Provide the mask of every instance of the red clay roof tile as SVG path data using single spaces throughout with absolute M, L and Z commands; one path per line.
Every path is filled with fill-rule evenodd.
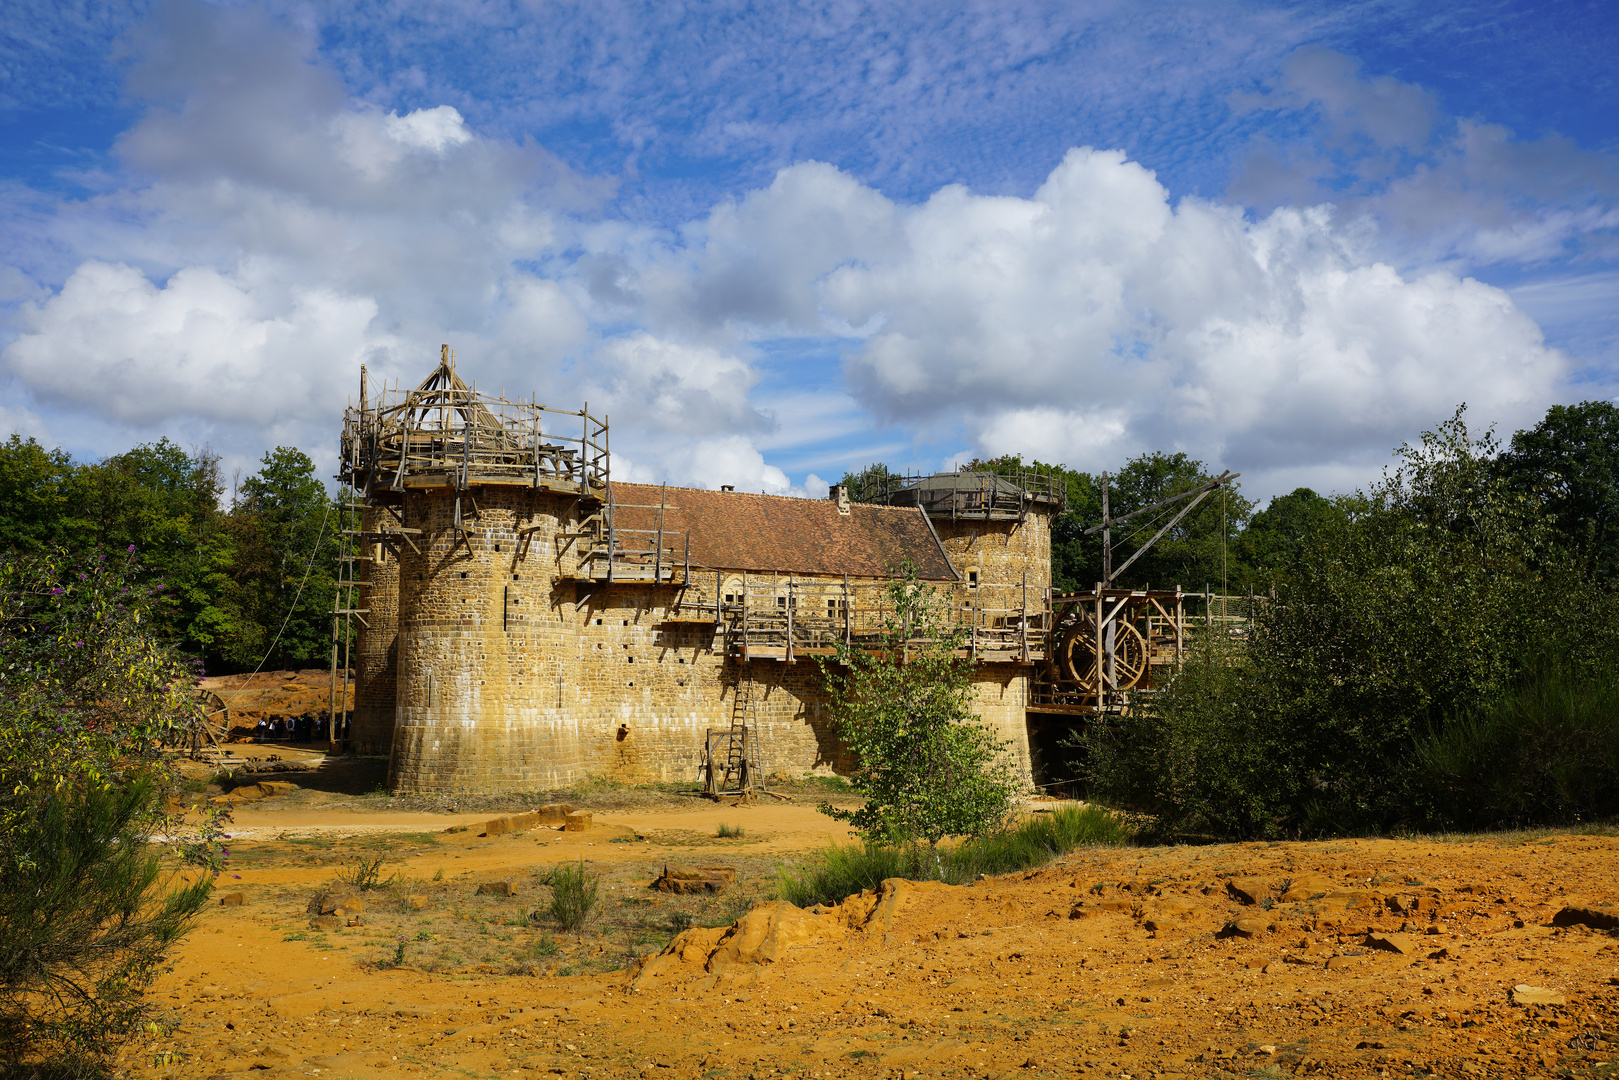
M 661 497 L 668 499 L 663 516 L 666 548 L 673 547 L 684 558 L 685 532 L 689 531 L 691 566 L 723 570 L 770 571 L 869 578 L 890 578 L 908 558 L 923 580 L 949 581 L 958 579 L 924 514 L 918 509 L 854 503 L 848 516 L 839 514 L 835 501 L 614 482 L 615 527 L 620 530 L 657 530 Z M 627 547 L 650 549 L 652 536 L 624 531 L 619 541 Z

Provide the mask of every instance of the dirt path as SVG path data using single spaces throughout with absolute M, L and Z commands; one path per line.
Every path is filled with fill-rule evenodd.
M 441 830 L 477 816 L 337 814 L 267 806 L 239 813 L 236 877 L 226 879 L 246 903 L 212 909 L 155 993 L 182 1021 L 174 1035 L 131 1046 L 120 1064 L 134 1077 L 393 1076 L 744 1077 L 1611 1076 L 1619 1034 L 1619 939 L 1604 930 L 1551 925 L 1576 896 L 1595 904 L 1619 902 L 1619 839 L 1605 836 L 1509 836 L 1470 842 L 1382 841 L 1088 850 L 1039 870 L 961 887 L 907 887 L 818 915 L 762 906 L 728 939 L 720 928 L 769 891 L 775 866 L 843 835 L 843 828 L 801 803 L 742 808 L 599 812 L 593 830 L 484 837 Z M 539 879 L 551 866 L 582 859 L 603 876 L 599 923 L 577 937 L 528 918 L 550 895 Z M 378 855 L 405 880 L 371 893 L 355 927 L 311 929 L 307 899 L 339 869 Z M 663 863 L 738 866 L 739 885 L 722 897 L 671 897 L 645 887 Z M 1565 1005 L 1515 1005 L 1511 989 L 1521 983 L 1562 993 Z M 625 971 L 631 958 L 654 955 L 686 924 L 671 956 Z M 515 895 L 476 895 L 476 886 L 499 880 Z M 744 828 L 741 838 L 715 837 L 721 823 Z

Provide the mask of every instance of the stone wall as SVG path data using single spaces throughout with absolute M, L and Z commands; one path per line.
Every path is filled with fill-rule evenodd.
M 986 607 L 1020 607 L 1023 586 L 1026 580 L 1032 609 L 1044 599 L 1040 591 L 1050 585 L 1051 535 L 1049 514 L 1031 511 L 1022 521 L 985 521 L 981 519 L 937 517 L 930 519 L 952 565 L 966 583 L 975 572 L 978 582 L 976 591 Z
M 406 548 L 399 562 L 397 673 L 389 786 L 396 792 L 491 792 L 556 788 L 599 774 L 623 781 L 697 781 L 706 728 L 728 728 L 743 665 L 727 658 L 713 623 L 670 617 L 679 591 L 668 585 L 591 583 L 568 580 L 579 553 L 570 538 L 573 500 L 527 488 L 490 488 L 463 502 L 470 546 L 453 530 L 454 493 L 443 489 L 407 492 L 403 524 L 421 530 L 418 554 Z M 850 762 L 830 726 L 819 666 L 807 657 L 795 663 L 755 660 L 749 665 L 765 772 L 847 771 Z M 975 708 L 1012 747 L 1023 777 L 1029 778 L 1029 755 L 1024 723 L 1028 670 L 1016 665 L 982 665 L 975 679 Z M 998 569 L 1046 536 L 1027 525 L 1001 538 L 957 537 L 963 551 Z
M 356 593 L 357 607 L 369 609 L 355 621 L 356 635 L 354 657 L 355 685 L 355 707 L 351 717 L 347 746 L 360 754 L 388 754 L 391 745 L 395 720 L 399 583 L 399 564 L 383 545 L 376 544 L 364 551 L 370 560 L 360 564 L 365 587 Z M 393 519 L 383 507 L 366 506 L 362 512 L 362 529 L 371 532 Z
M 405 551 L 400 564 L 399 652 L 396 723 L 389 786 L 396 791 L 502 791 L 555 786 L 579 775 L 583 764 L 577 718 L 571 709 L 572 587 L 554 588 L 556 532 L 564 531 L 571 499 L 543 492 L 511 487 L 476 492 L 462 501 L 467 542 L 453 526 L 455 495 L 446 489 L 406 492 L 404 526 L 421 530 L 418 552 Z M 538 526 L 524 545 L 518 531 Z M 482 503 L 473 517 L 474 499 Z

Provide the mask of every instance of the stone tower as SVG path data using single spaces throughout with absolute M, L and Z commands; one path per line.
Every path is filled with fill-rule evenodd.
M 399 586 L 399 563 L 396 555 L 384 543 L 374 542 L 363 546 L 365 557 L 364 593 L 366 613 L 356 632 L 354 660 L 355 680 L 355 703 L 348 735 L 348 746 L 355 752 L 368 755 L 388 754 L 392 742 L 394 722 Z M 377 536 L 390 518 L 388 508 L 373 504 L 362 507 L 360 527 L 366 536 Z
M 1009 477 L 986 471 L 965 471 L 918 477 L 890 477 L 879 500 L 891 506 L 914 506 L 923 510 L 976 606 L 986 611 L 1008 612 L 1025 608 L 1024 590 L 1029 610 L 1042 608 L 1051 580 L 1051 517 L 1063 509 L 1063 491 L 1056 479 L 1030 471 Z
M 579 741 L 570 735 L 563 671 L 572 643 L 556 590 L 571 592 L 573 574 L 590 574 L 590 562 L 605 540 L 601 515 L 608 484 L 606 426 L 583 410 L 568 412 L 481 396 L 458 377 L 447 346 L 435 371 L 411 392 L 385 391 L 373 402 L 363 397 L 345 418 L 342 477 L 364 497 L 362 535 L 370 552 L 365 621 L 356 644 L 356 705 L 350 744 L 361 753 L 390 753 L 389 789 L 414 792 L 518 789 L 546 786 L 575 775 Z M 574 541 L 559 563 L 555 546 L 559 535 Z

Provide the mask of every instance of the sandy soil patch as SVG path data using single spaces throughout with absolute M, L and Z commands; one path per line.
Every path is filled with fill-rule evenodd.
M 843 828 L 803 804 L 597 812 L 589 832 L 540 831 L 493 837 L 442 831 L 476 815 L 385 815 L 298 806 L 240 811 L 236 866 L 220 893 L 242 892 L 243 905 L 213 908 L 154 991 L 180 1027 L 130 1047 L 120 1062 L 132 1077 L 390 1076 L 743 1077 L 1611 1076 L 1619 1036 L 1619 936 L 1597 924 L 1619 899 L 1619 839 L 1609 836 L 1513 835 L 1454 842 L 1390 840 L 1087 850 L 1037 870 L 962 887 L 902 886 L 813 913 L 766 903 L 776 866 L 843 835 Z M 356 925 L 311 929 L 307 902 L 337 871 L 378 855 L 404 885 L 368 893 Z M 545 921 L 545 871 L 580 858 L 602 876 L 602 917 L 582 935 L 567 935 Z M 669 862 L 736 866 L 740 880 L 722 896 L 670 897 L 645 886 Z M 507 881 L 514 895 L 477 895 L 479 883 Z M 720 823 L 744 827 L 742 839 L 714 837 Z M 1570 906 L 1586 912 L 1583 923 L 1556 925 Z

